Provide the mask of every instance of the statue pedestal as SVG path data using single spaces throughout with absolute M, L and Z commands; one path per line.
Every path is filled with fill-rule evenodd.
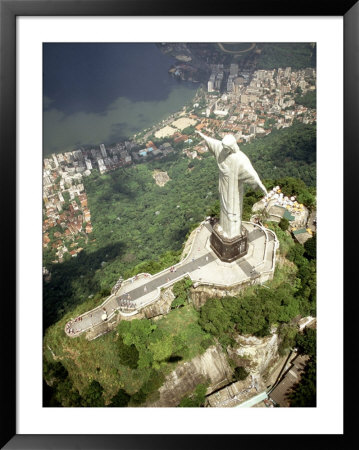
M 210 240 L 211 249 L 213 250 L 221 261 L 228 262 L 232 262 L 246 255 L 248 250 L 248 244 L 247 231 L 242 226 L 242 234 L 232 238 L 228 238 L 223 236 L 218 230 L 218 223 L 214 225 Z

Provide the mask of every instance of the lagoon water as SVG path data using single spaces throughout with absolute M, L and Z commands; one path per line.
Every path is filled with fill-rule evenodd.
M 172 113 L 179 110 L 193 98 L 198 85 L 188 82 L 177 81 L 167 73 L 174 59 L 162 54 L 154 43 L 46 43 L 43 49 L 44 141 L 44 156 L 51 153 L 70 150 L 79 145 L 104 143 L 109 144 L 128 137 L 137 132 L 152 125 Z

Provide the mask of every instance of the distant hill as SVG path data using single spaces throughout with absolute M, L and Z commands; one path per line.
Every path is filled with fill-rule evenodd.
M 195 44 L 186 44 L 198 61 L 202 60 L 205 65 L 208 63 L 215 64 L 223 64 L 227 66 L 232 63 L 238 63 L 241 70 L 268 70 L 289 67 L 293 69 L 301 69 L 311 67 L 316 68 L 316 47 L 315 43 L 257 43 L 253 44 L 249 43 L 197 43 Z
M 241 150 L 247 154 L 261 178 L 272 178 L 293 177 L 301 179 L 309 186 L 316 186 L 316 124 L 303 124 L 298 122 L 289 127 L 278 130 L 273 129 L 272 133 L 265 137 L 256 139 L 250 143 L 240 146 Z
M 257 48 L 261 51 L 256 60 L 256 69 L 265 69 L 265 70 L 289 67 L 293 69 L 299 69 L 311 67 L 316 68 L 316 46 L 310 43 L 264 43 L 262 44 L 257 44 Z

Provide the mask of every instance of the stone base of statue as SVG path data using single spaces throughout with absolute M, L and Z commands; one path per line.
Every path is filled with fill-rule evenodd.
M 218 229 L 219 224 L 217 223 L 213 226 L 213 230 L 210 238 L 210 242 L 211 248 L 215 253 L 221 261 L 228 262 L 232 262 L 246 255 L 248 250 L 248 240 L 246 228 L 242 227 L 242 234 L 232 238 L 224 237 L 222 233 Z

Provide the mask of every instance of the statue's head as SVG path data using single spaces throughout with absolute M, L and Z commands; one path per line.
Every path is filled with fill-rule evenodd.
M 234 153 L 239 151 L 239 147 L 237 144 L 235 137 L 232 135 L 226 135 L 222 140 L 222 144 L 223 148 L 230 152 Z

